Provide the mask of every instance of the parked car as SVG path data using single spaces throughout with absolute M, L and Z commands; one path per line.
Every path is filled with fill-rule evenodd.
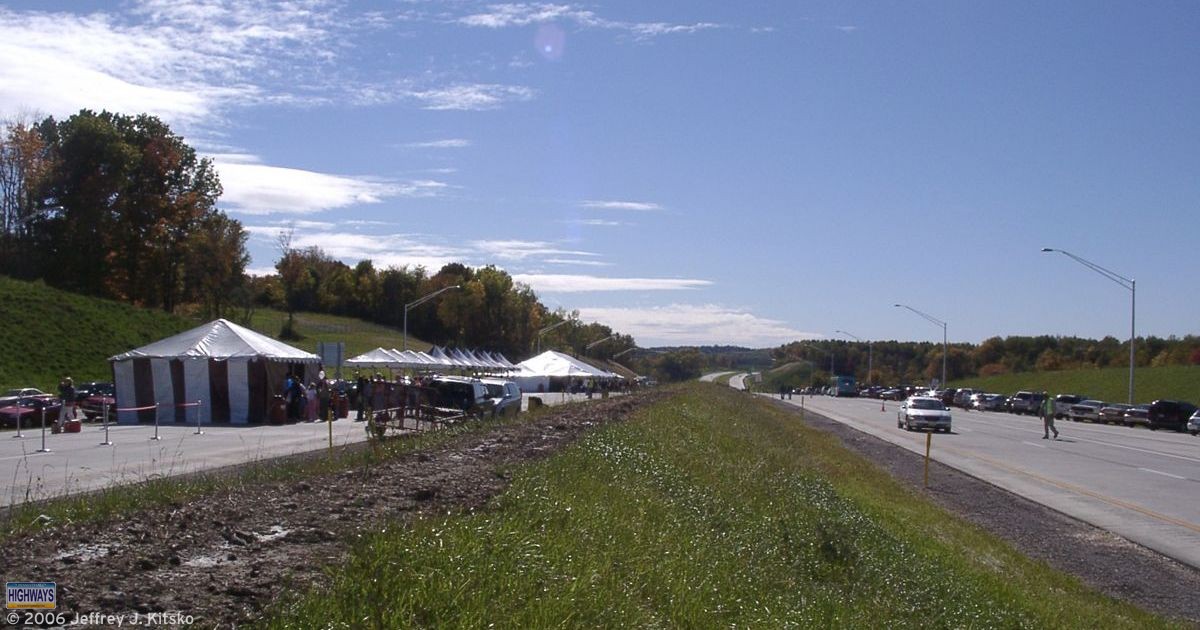
M 1008 398 L 1000 394 L 989 393 L 989 394 L 976 395 L 980 397 L 974 404 L 976 409 L 987 411 L 1002 411 L 1007 407 Z
M 1009 412 L 1019 414 L 1037 414 L 1040 410 L 1044 398 L 1042 394 L 1029 391 L 1019 391 L 1009 399 Z
M 89 397 L 96 394 L 98 391 L 107 392 L 111 392 L 113 387 L 112 383 L 106 382 L 85 382 L 75 386 L 76 399 L 75 402 L 80 405 Z
M 1118 403 L 1108 403 L 1100 409 L 1098 421 L 1107 424 L 1123 424 L 1125 420 L 1125 412 L 1133 408 L 1131 405 Z
M 1099 422 L 1099 415 L 1100 409 L 1104 407 L 1106 403 L 1096 400 L 1085 400 L 1071 406 L 1068 413 L 1068 418 L 1073 421 L 1080 422 L 1080 421 Z
M 1146 404 L 1135 406 L 1126 411 L 1124 415 L 1124 426 L 1131 427 L 1138 425 L 1149 426 L 1149 420 L 1148 415 L 1150 406 Z
M 1060 419 L 1068 417 L 1071 406 L 1079 403 L 1086 399 L 1086 396 L 1073 394 L 1058 394 L 1054 400 L 1054 414 L 1056 419 Z
M 1187 430 L 1191 435 L 1195 436 L 1200 433 L 1200 410 L 1196 410 L 1190 417 L 1187 424 Z
M 897 413 L 897 421 L 898 427 L 909 431 L 922 428 L 929 428 L 935 431 L 941 431 L 950 432 L 952 420 L 950 411 L 939 399 L 931 397 L 913 397 L 904 401 Z
M 1181 431 L 1186 430 L 1188 419 L 1198 408 L 1194 405 L 1183 401 L 1165 400 L 1157 400 L 1150 404 L 1148 412 L 1148 425 L 1150 429 L 1155 430 L 1161 428 L 1166 428 Z
M 5 392 L 0 398 L 0 407 L 7 406 L 16 403 L 18 400 L 26 398 L 48 398 L 52 396 L 36 388 L 20 388 L 16 389 L 11 389 Z
M 480 417 L 492 414 L 493 403 L 483 382 L 475 378 L 448 376 L 441 376 L 431 380 L 428 386 L 436 392 L 435 406 L 462 410 L 465 414 Z
M 966 409 L 970 409 L 970 399 L 971 395 L 975 394 L 976 390 L 968 388 L 960 388 L 955 393 L 953 399 L 953 405 L 959 407 Z
M 484 384 L 493 403 L 493 415 L 497 416 L 516 415 L 521 412 L 522 394 L 518 385 L 514 382 L 496 378 L 482 378 L 481 380 Z
M 104 416 L 106 405 L 109 421 L 116 421 L 116 412 L 115 389 L 111 383 L 91 383 L 90 394 L 77 405 L 79 409 L 89 421 L 93 421 Z
M 18 424 L 24 427 L 41 426 L 43 409 L 47 428 L 57 421 L 61 410 L 61 402 L 57 398 L 44 395 L 38 396 L 23 397 L 12 401 L 0 408 L 0 426 L 8 428 L 17 428 Z

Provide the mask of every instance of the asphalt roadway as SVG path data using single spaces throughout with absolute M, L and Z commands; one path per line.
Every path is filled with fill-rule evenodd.
M 110 425 L 107 446 L 102 423 L 84 423 L 81 433 L 52 434 L 47 427 L 44 444 L 51 452 L 39 452 L 43 444 L 41 429 L 24 429 L 20 438 L 15 431 L 0 432 L 0 507 L 52 498 L 119 485 L 213 469 L 328 448 L 330 443 L 330 427 L 325 422 L 304 422 L 283 425 L 223 426 L 201 426 L 203 434 L 197 435 L 195 425 L 169 424 L 158 427 L 159 440 L 151 439 L 155 432 L 154 425 Z M 334 447 L 367 440 L 366 423 L 340 419 L 331 423 Z M 547 406 L 587 399 L 585 394 L 549 394 L 525 395 L 522 407 L 527 410 L 529 397 L 540 397 Z
M 952 434 L 933 434 L 931 458 L 1014 493 L 1101 528 L 1195 568 L 1200 568 L 1200 438 L 1181 433 L 1056 420 L 1060 439 L 1043 439 L 1043 424 L 1041 418 L 997 412 L 953 410 Z M 868 399 L 797 395 L 786 401 L 920 454 L 925 452 L 926 432 L 907 432 L 896 425 L 899 403 Z

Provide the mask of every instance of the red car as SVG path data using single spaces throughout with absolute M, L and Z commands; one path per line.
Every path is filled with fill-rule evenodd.
M 16 428 L 19 421 L 24 428 L 41 426 L 43 408 L 45 413 L 46 425 L 48 427 L 57 421 L 61 410 L 61 403 L 58 398 L 48 397 L 26 397 L 0 408 L 0 426 L 8 428 Z
M 108 410 L 108 418 L 111 423 L 116 421 L 115 389 L 111 383 L 94 383 L 91 389 L 91 393 L 79 403 L 78 408 L 89 421 L 94 421 L 103 417 L 105 406 Z

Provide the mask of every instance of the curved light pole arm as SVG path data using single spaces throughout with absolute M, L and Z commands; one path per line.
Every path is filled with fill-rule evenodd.
M 947 323 L 916 309 L 904 304 L 894 304 L 894 306 L 904 308 L 937 325 L 941 326 L 943 330 L 943 359 L 941 385 L 942 389 L 946 387 L 947 363 L 948 350 L 947 331 Z
M 541 340 L 542 336 L 551 331 L 557 328 L 572 322 L 573 319 L 568 318 L 540 329 L 537 333 L 537 353 L 540 354 Z
M 404 315 L 403 350 L 407 352 L 407 327 L 408 311 L 412 308 L 419 306 L 445 292 L 450 290 L 461 289 L 461 285 L 451 285 L 438 290 L 409 303 L 405 304 L 404 309 Z
M 872 368 L 872 347 L 873 343 L 871 340 L 867 340 L 868 348 L 868 366 L 867 383 L 870 385 Z M 836 330 L 835 332 L 851 337 L 861 343 L 864 340 L 853 334 L 843 330 Z
M 1136 325 L 1136 280 L 1125 277 L 1101 266 L 1064 250 L 1054 248 L 1042 247 L 1041 252 L 1055 252 L 1060 253 L 1116 283 L 1131 292 L 1131 322 L 1128 396 L 1128 404 L 1134 405 L 1134 385 Z

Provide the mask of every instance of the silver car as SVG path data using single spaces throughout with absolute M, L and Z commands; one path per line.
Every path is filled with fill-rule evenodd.
M 1189 418 L 1186 429 L 1191 435 L 1195 436 L 1200 433 L 1200 410 L 1196 410 Z
M 935 431 L 951 432 L 951 413 L 940 399 L 929 397 L 911 397 L 902 404 L 897 414 L 897 421 L 898 427 L 911 431 L 917 429 L 931 429 Z

